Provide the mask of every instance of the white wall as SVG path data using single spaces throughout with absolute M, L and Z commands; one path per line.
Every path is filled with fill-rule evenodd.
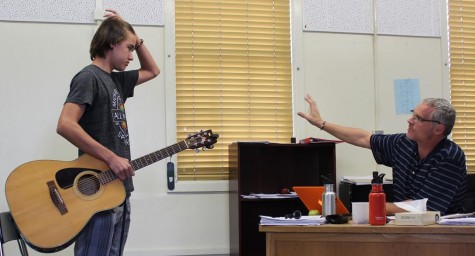
M 352 34 L 301 32 L 301 1 L 293 1 L 293 46 L 294 98 L 295 112 L 308 110 L 302 98 L 307 93 L 315 97 L 326 120 L 369 130 L 383 130 L 387 132 L 405 132 L 407 116 L 396 116 L 394 108 L 393 79 L 418 78 L 421 86 L 421 97 L 447 97 L 447 89 L 444 51 L 445 39 L 390 36 L 357 35 Z M 57 119 L 68 90 L 70 80 L 76 72 L 89 63 L 88 46 L 96 26 L 80 24 L 65 24 L 0 22 L 2 56 L 0 60 L 0 115 L 2 119 L 0 151 L 0 184 L 4 184 L 9 173 L 16 167 L 25 162 L 38 159 L 73 160 L 76 156 L 76 149 L 55 132 Z M 200 192 L 180 192 L 168 193 L 166 187 L 166 160 L 138 171 L 135 180 L 136 190 L 132 197 L 133 217 L 131 230 L 126 248 L 127 255 L 188 255 L 227 254 L 229 250 L 228 207 L 227 191 L 222 192 L 226 182 L 215 184 L 202 184 Z M 132 153 L 134 158 L 164 147 L 175 141 L 173 126 L 169 121 L 174 114 L 173 100 L 164 96 L 170 94 L 169 78 L 174 76 L 169 55 L 173 56 L 168 38 L 170 28 L 147 26 L 136 26 L 137 33 L 143 38 L 163 71 L 159 77 L 138 88 L 134 97 L 127 102 L 128 119 L 131 133 Z M 379 167 L 374 162 L 370 151 L 339 143 L 337 147 L 337 177 L 344 175 L 367 175 Z M 295 114 L 295 133 L 298 139 L 309 136 L 330 137 L 306 123 Z M 194 190 L 195 186 L 178 182 L 177 187 L 179 191 Z M 8 243 L 7 255 L 15 255 L 16 243 Z M 0 211 L 6 211 L 8 207 L 4 196 L 0 196 Z M 53 255 L 72 255 L 70 248 Z M 40 254 L 30 250 L 32 255 Z
M 442 37 L 422 37 L 392 36 L 373 34 L 328 33 L 316 32 L 301 32 L 302 23 L 298 14 L 294 16 L 293 49 L 294 73 L 294 100 L 295 112 L 308 110 L 303 98 L 306 93 L 312 95 L 317 102 L 322 116 L 326 121 L 373 131 L 384 131 L 384 133 L 406 133 L 408 115 L 397 115 L 394 94 L 394 79 L 419 79 L 421 99 L 429 97 L 443 97 L 449 99 L 448 69 L 446 27 L 446 1 L 440 0 L 440 25 Z M 358 148 L 344 143 L 336 145 L 337 155 L 337 181 L 344 175 L 357 176 L 371 175 L 372 171 L 376 170 L 384 172 L 388 178 L 393 177 L 390 168 L 378 165 L 374 162 L 372 154 L 369 150 Z M 296 116 L 295 129 L 298 138 L 310 136 L 328 138 L 334 138 L 309 124 Z M 294 15 L 301 9 L 300 1 L 293 1 Z M 383 2 L 397 5 L 395 2 Z M 405 24 L 406 28 L 412 26 Z

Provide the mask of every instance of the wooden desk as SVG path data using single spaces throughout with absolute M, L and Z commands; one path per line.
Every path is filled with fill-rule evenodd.
M 349 255 L 378 256 L 384 255 L 431 256 L 461 255 L 471 256 L 475 255 L 475 226 L 444 226 L 440 225 L 420 226 L 397 226 L 390 224 L 383 226 L 372 226 L 368 224 L 332 224 L 334 225 L 311 226 L 259 226 L 259 232 L 266 232 L 266 256 L 326 256 L 345 256 Z

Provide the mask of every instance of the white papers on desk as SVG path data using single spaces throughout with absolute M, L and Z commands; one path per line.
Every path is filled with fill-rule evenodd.
M 249 199 L 274 199 L 293 198 L 298 198 L 298 195 L 294 192 L 289 193 L 291 194 L 279 194 L 281 193 L 273 194 L 255 193 L 251 193 L 248 195 L 241 195 L 242 198 Z
M 439 220 L 438 224 L 443 225 L 448 225 L 467 226 L 475 226 L 475 218 L 471 217 L 466 217 L 468 218 L 461 218 L 447 219 L 443 219 Z
M 442 216 L 438 223 L 442 225 L 462 225 L 471 226 L 475 225 L 475 216 L 474 218 L 475 212 L 472 213 L 454 214 Z
M 313 225 L 320 225 L 325 224 L 325 218 L 320 215 L 314 216 L 303 216 L 302 215 L 300 219 L 291 218 L 279 217 L 274 217 L 264 216 L 260 215 L 261 219 L 260 224 L 263 225 L 300 225 L 308 226 Z
M 473 213 L 459 213 L 447 215 L 442 216 L 441 219 L 449 219 L 460 218 L 471 217 L 475 217 L 475 212 L 471 212 Z

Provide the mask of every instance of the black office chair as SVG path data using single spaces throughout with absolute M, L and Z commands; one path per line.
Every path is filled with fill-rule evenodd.
M 28 256 L 28 251 L 26 245 L 19 232 L 10 213 L 11 212 L 3 212 L 1 213 L 0 214 L 0 239 L 1 245 L 0 256 L 5 256 L 4 251 L 3 244 L 10 241 L 15 240 L 17 240 L 20 252 L 22 256 Z
M 468 174 L 467 177 L 467 193 L 464 207 L 467 212 L 472 213 L 470 212 L 475 212 L 475 174 Z

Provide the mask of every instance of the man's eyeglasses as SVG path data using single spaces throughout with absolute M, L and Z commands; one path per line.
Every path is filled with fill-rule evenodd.
M 419 122 L 434 122 L 440 124 L 441 124 L 441 122 L 436 120 L 425 119 L 416 114 L 415 114 L 414 110 L 410 110 L 411 113 L 413 118 L 414 118 Z

